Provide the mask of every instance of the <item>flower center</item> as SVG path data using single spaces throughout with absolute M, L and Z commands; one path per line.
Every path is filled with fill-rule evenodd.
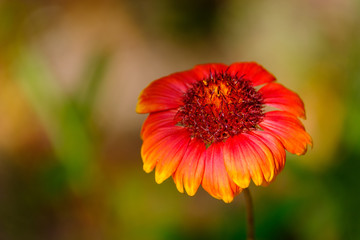
M 200 139 L 208 146 L 215 142 L 225 141 L 229 137 L 234 136 L 243 132 L 254 130 L 263 117 L 263 104 L 261 94 L 256 91 L 249 80 L 244 79 L 243 76 L 231 76 L 226 73 L 211 73 L 209 78 L 195 83 L 185 94 L 183 98 L 184 105 L 179 108 L 175 118 L 178 125 L 185 127 L 190 131 L 192 138 L 196 138 Z

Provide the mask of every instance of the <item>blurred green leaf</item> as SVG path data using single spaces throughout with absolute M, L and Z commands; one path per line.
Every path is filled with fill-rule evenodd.
M 48 71 L 46 66 L 39 57 L 39 56 L 29 49 L 22 48 L 14 64 L 15 74 L 19 84 L 26 94 L 38 114 L 48 133 L 58 159 L 64 166 L 70 183 L 80 189 L 86 188 L 86 185 L 90 184 L 91 176 L 93 169 L 93 153 L 90 129 L 88 129 L 78 109 L 72 100 L 62 92 L 54 79 Z
M 90 117 L 94 108 L 94 102 L 98 95 L 98 92 L 101 87 L 101 83 L 106 73 L 109 64 L 110 56 L 109 52 L 105 51 L 101 51 L 93 56 L 89 61 L 87 66 L 85 67 L 83 75 L 79 81 L 81 84 L 78 90 L 78 97 L 76 99 L 83 114 L 85 118 Z

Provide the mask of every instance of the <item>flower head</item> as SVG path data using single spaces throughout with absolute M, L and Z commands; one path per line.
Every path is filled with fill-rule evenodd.
M 200 185 L 211 195 L 226 202 L 231 202 L 236 194 L 249 186 L 251 178 L 255 185 L 266 185 L 274 180 L 275 176 L 283 169 L 285 162 L 285 149 L 290 153 L 301 155 L 305 153 L 308 145 L 312 144 L 311 138 L 298 118 L 305 118 L 304 104 L 297 94 L 275 82 L 275 77 L 268 72 L 261 66 L 253 62 L 247 63 L 234 63 L 229 66 L 222 64 L 210 64 L 198 65 L 192 70 L 175 73 L 152 82 L 140 95 L 136 110 L 139 113 L 150 113 L 143 125 L 141 135 L 143 142 L 141 153 L 145 172 L 151 172 L 156 166 L 155 173 L 156 182 L 160 183 L 172 176 L 179 191 L 194 195 Z M 267 106 L 279 109 L 267 111 Z

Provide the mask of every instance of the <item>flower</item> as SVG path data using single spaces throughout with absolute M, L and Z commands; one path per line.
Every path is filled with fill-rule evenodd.
M 197 65 L 191 70 L 175 73 L 152 82 L 149 86 L 142 91 L 139 97 L 136 109 L 137 113 L 150 113 L 143 125 L 141 132 L 143 142 L 141 153 L 144 171 L 151 172 L 156 166 L 155 179 L 158 184 L 172 176 L 178 190 L 183 193 L 185 188 L 188 195 L 193 196 L 200 185 L 212 196 L 225 202 L 231 202 L 236 194 L 249 186 L 251 178 L 255 185 L 266 185 L 273 181 L 277 174 L 283 169 L 286 158 L 285 149 L 290 153 L 301 155 L 305 153 L 308 145 L 312 145 L 312 139 L 298 118 L 305 118 L 304 104 L 298 95 L 275 81 L 275 77 L 255 62 L 234 63 L 229 66 L 222 64 L 209 64 Z M 278 109 L 269 111 L 269 107 Z

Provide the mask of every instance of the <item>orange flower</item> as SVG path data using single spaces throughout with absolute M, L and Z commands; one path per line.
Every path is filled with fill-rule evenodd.
M 275 176 L 283 169 L 285 162 L 285 149 L 291 153 L 301 155 L 306 152 L 308 144 L 312 146 L 312 140 L 297 117 L 305 118 L 304 104 L 297 94 L 275 82 L 275 77 L 268 72 L 261 66 L 253 62 L 247 63 L 235 63 L 228 66 L 221 64 L 211 64 L 197 65 L 194 69 L 169 75 L 153 82 L 140 94 L 136 110 L 139 113 L 150 113 L 142 128 L 141 135 L 143 142 L 141 153 L 145 172 L 151 172 L 156 166 L 155 175 L 156 182 L 161 183 L 172 175 L 179 191 L 183 193 L 185 189 L 190 196 L 194 195 L 200 185 L 212 196 L 225 202 L 231 202 L 236 194 L 249 186 L 251 178 L 256 185 L 266 185 L 274 180 Z M 267 106 L 279 109 L 275 111 L 265 111 Z

